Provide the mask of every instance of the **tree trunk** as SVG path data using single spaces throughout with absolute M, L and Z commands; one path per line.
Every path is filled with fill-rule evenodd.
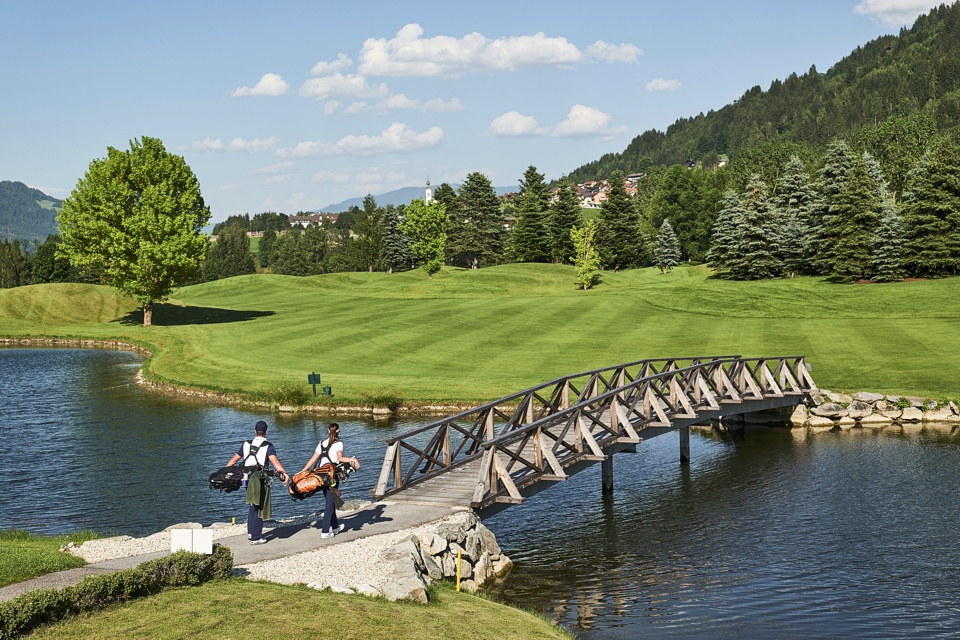
M 144 319 L 144 326 L 152 326 L 152 317 L 153 307 L 152 303 L 146 303 L 143 305 Z

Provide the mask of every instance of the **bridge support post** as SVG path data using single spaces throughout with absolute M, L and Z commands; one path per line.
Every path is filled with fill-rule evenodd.
M 609 455 L 601 462 L 602 478 L 602 493 L 607 494 L 612 493 L 614 484 L 613 459 L 613 455 Z
M 689 464 L 690 460 L 690 432 L 689 427 L 682 427 L 679 429 L 680 443 L 680 464 Z

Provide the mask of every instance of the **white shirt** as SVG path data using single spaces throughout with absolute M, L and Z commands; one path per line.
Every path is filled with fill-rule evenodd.
M 328 463 L 334 464 L 338 464 L 340 459 L 338 453 L 343 451 L 343 442 L 339 440 L 332 445 L 327 452 L 327 455 L 322 455 L 323 449 L 327 446 L 328 439 L 321 442 L 316 449 L 315 452 L 321 456 L 318 461 L 318 466 Z

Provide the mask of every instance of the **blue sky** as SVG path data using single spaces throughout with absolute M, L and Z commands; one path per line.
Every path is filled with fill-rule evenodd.
M 0 180 L 19 180 L 61 199 L 67 196 L 93 160 L 144 135 L 161 138 L 168 150 L 183 155 L 199 179 L 215 222 L 241 212 L 312 210 L 352 197 L 431 182 L 460 182 L 468 172 L 483 171 L 498 186 L 515 185 L 531 163 L 552 180 L 608 152 L 620 152 L 633 137 L 651 128 L 664 129 L 678 118 L 722 107 L 750 88 L 815 66 L 823 72 L 860 44 L 898 30 L 938 3 L 929 0 L 778 0 L 581 2 L 488 1 L 484 2 L 249 2 L 245 1 L 139 2 L 3 1 L 0 25 Z

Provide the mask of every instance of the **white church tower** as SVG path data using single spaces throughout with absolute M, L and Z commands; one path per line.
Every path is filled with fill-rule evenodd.
M 425 195 L 424 202 L 428 205 L 432 203 L 433 201 L 432 191 L 430 182 L 428 177 L 426 182 Z

